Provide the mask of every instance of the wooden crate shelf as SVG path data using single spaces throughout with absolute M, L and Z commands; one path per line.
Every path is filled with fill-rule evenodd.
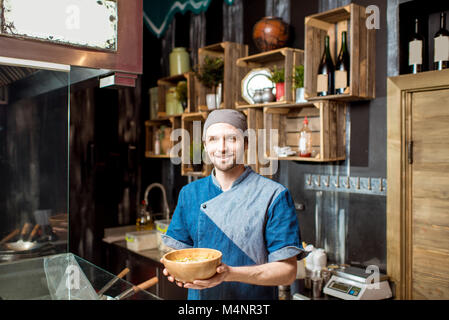
M 168 154 L 170 153 L 155 155 L 154 145 L 155 137 L 157 130 L 161 128 L 161 126 L 165 126 L 170 128 L 173 130 L 181 128 L 181 116 L 177 116 L 166 116 L 159 119 L 149 120 L 145 121 L 146 139 L 145 144 L 146 142 L 145 157 L 148 158 L 169 158 L 178 157 L 181 155 Z M 169 149 L 173 148 L 175 144 L 181 141 L 173 142 L 175 141 L 170 141 Z
M 323 162 L 345 160 L 345 127 L 346 103 L 336 101 L 322 100 L 320 101 L 315 101 L 310 105 L 306 106 L 276 107 L 265 107 L 263 112 L 264 114 L 264 127 L 266 131 L 266 158 L 273 160 L 291 160 L 300 161 Z M 290 146 L 293 151 L 298 152 L 299 131 L 301 130 L 305 116 L 307 116 L 312 134 L 312 157 L 302 157 L 296 156 L 282 157 L 278 157 L 273 147 L 277 145 L 281 147 Z M 278 134 L 271 132 L 270 129 L 277 130 Z
M 282 48 L 241 58 L 237 60 L 237 66 L 245 71 L 239 80 L 240 87 L 239 88 L 240 94 L 242 91 L 241 82 L 245 76 L 251 69 L 262 68 L 269 68 L 270 70 L 276 67 L 279 69 L 284 67 L 285 73 L 285 97 L 284 101 L 273 102 L 273 104 L 294 103 L 296 99 L 295 91 L 293 88 L 293 84 L 292 77 L 294 73 L 294 66 L 304 65 L 304 51 L 299 49 L 291 48 Z M 265 106 L 268 104 L 256 104 L 258 105 L 249 104 L 240 95 L 240 99 L 236 103 L 236 108 L 257 107 Z
M 190 156 L 190 149 L 193 141 L 202 141 L 202 130 L 204 123 L 208 116 L 208 112 L 197 112 L 193 113 L 184 113 L 181 118 L 182 137 L 181 138 L 182 143 L 181 148 L 181 176 L 189 176 L 204 177 L 210 174 L 213 167 L 212 165 L 207 163 L 203 162 L 201 171 L 194 171 L 191 163 Z M 194 128 L 194 122 L 199 121 L 202 125 Z
M 245 155 L 245 164 L 251 166 L 252 170 L 258 173 L 267 177 L 271 178 L 275 170 L 274 167 L 277 164 L 271 160 L 266 158 L 264 150 L 259 150 L 260 147 L 263 147 L 263 140 L 264 138 L 263 133 L 258 130 L 263 129 L 264 121 L 263 108 L 249 108 L 245 110 L 241 110 L 247 117 L 247 121 L 248 131 L 253 129 L 254 135 L 248 134 L 248 149 Z
M 274 107 L 280 107 L 280 108 L 284 107 L 303 106 L 309 106 L 313 105 L 313 102 L 296 103 L 292 102 L 291 103 L 287 103 L 283 101 L 278 101 L 280 102 L 275 102 L 259 104 L 240 105 L 236 106 L 236 109 L 240 110 L 242 110 L 240 111 L 255 108 Z
M 171 158 L 170 155 L 165 155 L 167 154 L 161 155 L 156 155 L 149 151 L 147 151 L 145 152 L 145 156 L 146 158 L 163 159 L 169 159 Z
M 182 74 L 158 79 L 157 83 L 158 85 L 158 119 L 166 116 L 166 95 L 169 89 L 176 86 L 181 81 L 187 81 L 187 107 L 184 112 L 192 112 L 196 110 L 195 101 L 195 77 L 193 72 L 187 72 Z
M 365 24 L 367 16 L 366 15 L 365 7 L 351 3 L 349 5 L 306 17 L 305 22 L 305 76 L 304 80 L 305 90 L 305 97 L 308 101 L 315 100 L 338 100 L 349 101 L 371 99 L 375 98 L 375 29 L 368 29 Z M 331 55 L 335 64 L 341 45 L 341 33 L 347 30 L 347 42 L 350 59 L 350 83 L 348 92 L 344 94 L 325 96 L 317 96 L 317 75 L 320 62 L 324 49 L 325 37 L 329 34 Z
M 222 103 L 219 108 L 235 108 L 235 103 L 241 99 L 240 81 L 246 72 L 241 68 L 237 68 L 236 63 L 237 59 L 248 55 L 248 46 L 242 44 L 231 42 L 222 42 L 219 43 L 200 48 L 198 51 L 198 57 L 200 68 L 206 56 L 223 58 L 224 62 L 224 78 L 222 92 Z M 196 77 L 196 101 L 195 101 L 197 108 L 193 111 L 207 111 L 206 94 L 213 93 L 212 89 L 206 88 Z

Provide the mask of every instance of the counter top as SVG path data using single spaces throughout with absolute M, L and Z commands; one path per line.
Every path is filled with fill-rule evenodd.
M 105 229 L 104 234 L 103 242 L 115 245 L 130 251 L 143 257 L 150 259 L 155 262 L 161 265 L 160 260 L 165 253 L 157 249 L 152 249 L 139 251 L 135 251 L 128 249 L 127 244 L 125 238 L 127 232 L 136 231 L 136 225 L 128 225 L 130 226 L 125 226 L 110 228 Z
M 158 249 L 153 249 L 138 251 L 134 251 L 127 248 L 126 240 L 119 240 L 121 241 L 117 241 L 110 243 L 126 249 L 137 254 L 161 264 L 162 266 L 162 263 L 160 263 L 160 260 L 163 256 L 165 254 Z
M 125 261 L 126 267 L 132 270 L 126 276 L 127 280 L 132 283 L 137 284 L 142 282 L 153 276 L 157 276 L 159 281 L 150 291 L 160 298 L 171 300 L 183 300 L 187 299 L 187 289 L 179 287 L 175 284 L 169 281 L 162 273 L 164 266 L 160 261 L 164 253 L 156 248 L 147 250 L 135 251 L 129 249 L 125 239 L 126 233 L 136 231 L 136 225 L 131 225 L 105 229 L 103 241 L 105 245 L 104 258 L 105 267 L 117 273 L 123 269 Z

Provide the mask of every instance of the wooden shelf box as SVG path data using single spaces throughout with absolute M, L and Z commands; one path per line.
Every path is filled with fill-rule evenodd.
M 162 126 L 170 127 L 173 130 L 181 128 L 181 116 L 168 116 L 155 120 L 149 120 L 145 121 L 146 139 L 145 144 L 146 142 L 145 157 L 150 158 L 165 158 L 180 157 L 180 155 L 163 154 L 161 149 L 161 154 L 157 155 L 155 154 L 154 145 L 156 133 L 158 129 Z M 176 143 L 180 143 L 179 138 L 177 142 L 170 141 L 170 150 Z
M 185 112 L 191 112 L 195 111 L 195 81 L 193 72 L 188 72 L 183 74 L 162 78 L 157 81 L 158 87 L 158 118 L 168 116 L 166 112 L 166 95 L 169 89 L 176 86 L 181 81 L 187 81 L 187 107 Z
M 264 127 L 266 131 L 266 157 L 269 159 L 322 162 L 336 161 L 345 159 L 345 125 L 346 103 L 336 101 L 323 100 L 319 101 L 314 101 L 311 105 L 295 106 L 282 108 L 276 107 L 264 107 Z M 290 146 L 293 151 L 298 152 L 299 133 L 302 127 L 305 116 L 307 116 L 312 134 L 312 157 L 300 157 L 295 155 L 287 157 L 278 157 L 274 149 L 275 146 L 285 147 Z M 272 132 L 269 130 L 277 130 Z
M 366 20 L 367 16 L 365 7 L 352 3 L 349 5 L 321 13 L 309 16 L 305 18 L 305 32 L 306 36 L 305 47 L 305 97 L 308 101 L 315 99 L 321 100 L 325 99 L 350 101 L 354 100 L 369 99 L 375 99 L 375 29 L 368 29 L 366 25 Z M 317 95 L 317 78 L 318 70 L 321 58 L 324 51 L 326 35 L 329 35 L 331 55 L 335 65 L 341 46 L 341 33 L 347 30 L 347 42 L 350 59 L 350 84 L 348 92 L 344 94 L 337 94 L 323 97 Z
M 245 156 L 245 164 L 250 165 L 253 171 L 265 176 L 271 178 L 277 168 L 277 163 L 265 157 L 265 153 L 263 149 L 263 141 L 264 139 L 263 132 L 258 130 L 263 129 L 264 123 L 264 116 L 262 108 L 246 108 L 248 109 L 240 110 L 246 114 L 247 118 L 248 131 L 253 130 L 254 134 L 248 134 L 248 149 Z M 261 146 L 262 150 L 258 150 Z
M 237 59 L 248 55 L 248 46 L 242 44 L 231 42 L 222 42 L 201 48 L 198 51 L 198 58 L 200 67 L 201 67 L 206 56 L 213 57 L 218 57 L 224 59 L 224 78 L 222 92 L 222 102 L 219 108 L 235 108 L 235 102 L 241 99 L 240 81 L 246 72 L 240 68 L 237 68 L 236 63 Z M 196 103 L 197 109 L 193 111 L 207 111 L 206 94 L 213 93 L 212 89 L 207 88 L 196 78 Z
M 190 159 L 190 149 L 193 141 L 195 140 L 197 143 L 202 142 L 202 130 L 204 123 L 208 116 L 208 112 L 197 112 L 195 113 L 184 113 L 181 118 L 182 135 L 181 139 L 182 143 L 181 150 L 181 175 L 186 176 L 193 176 L 204 177 L 210 174 L 213 166 L 203 161 L 202 170 L 200 171 L 194 171 L 193 166 Z M 195 126 L 195 122 L 199 122 L 200 126 Z
M 241 94 L 242 90 L 241 83 L 246 74 L 252 69 L 261 68 L 269 68 L 271 71 L 275 66 L 279 69 L 284 67 L 285 73 L 285 97 L 284 101 L 273 102 L 273 104 L 294 103 L 296 99 L 295 91 L 293 88 L 293 84 L 292 77 L 294 73 L 294 66 L 304 65 L 304 51 L 299 49 L 289 48 L 282 48 L 241 58 L 237 60 L 237 66 L 244 71 L 239 80 L 239 93 L 240 91 L 239 99 L 236 104 L 236 108 L 257 107 L 266 106 L 259 104 L 250 104 L 242 98 Z
M 313 104 L 313 102 L 309 102 L 299 103 L 292 102 L 278 101 L 279 102 L 274 102 L 258 104 L 238 105 L 237 104 L 236 109 L 242 111 L 247 112 L 244 110 L 253 109 L 262 109 L 266 107 L 271 107 L 276 108 L 276 107 L 280 108 L 291 107 L 297 106 L 295 107 L 308 106 L 314 105 Z

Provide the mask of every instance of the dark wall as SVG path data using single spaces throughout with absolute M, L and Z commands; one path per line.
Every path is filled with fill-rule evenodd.
M 141 102 L 140 139 L 142 147 L 138 149 L 138 153 L 141 164 L 141 173 L 139 177 L 141 186 L 140 201 L 143 200 L 145 189 L 152 183 L 157 182 L 163 184 L 166 188 L 169 207 L 173 211 L 176 205 L 178 194 L 183 185 L 187 184 L 187 178 L 180 175 L 181 169 L 179 165 L 173 165 L 169 159 L 153 159 L 145 158 L 145 150 L 144 146 L 145 138 L 145 120 L 149 119 L 150 114 L 149 109 L 149 88 L 157 86 L 157 79 L 168 76 L 164 71 L 165 69 L 161 64 L 161 53 L 162 39 L 159 39 L 150 32 L 148 28 L 144 27 L 143 34 L 144 39 L 143 44 L 143 73 L 141 77 L 142 84 L 141 97 Z M 180 46 L 189 47 L 189 27 L 190 19 L 188 14 L 182 15 L 178 13 L 175 17 L 176 21 L 176 29 L 175 46 Z M 149 207 L 155 213 L 162 212 L 162 192 L 158 189 L 153 189 L 149 195 Z
M 71 104 L 70 131 L 70 200 L 69 223 L 69 251 L 82 257 L 89 260 L 94 256 L 93 251 L 99 247 L 93 240 L 101 241 L 101 232 L 98 222 L 102 223 L 101 218 L 101 213 L 95 211 L 95 196 L 94 192 L 95 184 L 94 173 L 96 166 L 94 125 L 95 123 L 94 83 L 90 83 L 84 87 L 72 87 L 70 99 Z M 96 236 L 97 239 L 94 238 L 94 232 L 99 232 Z M 90 260 L 95 263 L 98 261 Z
M 100 251 L 104 228 L 134 224 L 140 198 L 141 187 L 142 163 L 138 153 L 143 148 L 145 140 L 141 138 L 141 123 L 142 95 L 140 78 L 137 82 L 136 88 L 106 89 L 98 88 L 98 78 L 93 79 L 71 86 L 71 107 L 70 168 L 70 251 L 98 265 L 102 265 Z
M 252 38 L 253 27 L 256 23 L 260 19 L 265 16 L 265 1 L 255 0 L 245 0 L 244 3 L 244 11 L 243 16 L 244 16 L 243 20 L 244 28 L 243 33 L 244 31 L 244 43 L 248 45 L 248 51 L 250 55 L 258 52 L 258 51 Z
M 420 0 L 415 0 L 400 5 L 399 22 L 400 48 L 404 48 L 400 52 L 400 73 L 403 74 L 409 73 L 408 62 L 408 43 L 415 29 L 415 18 L 419 18 L 419 32 L 424 38 L 424 48 L 423 69 L 424 71 L 433 70 L 434 44 L 434 36 L 440 27 L 440 12 L 446 12 L 446 25 L 448 25 L 449 7 L 449 2 L 442 0 L 434 0 L 430 7 L 428 1 Z

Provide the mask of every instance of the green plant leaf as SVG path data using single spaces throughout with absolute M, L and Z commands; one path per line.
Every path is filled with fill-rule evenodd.
M 298 65 L 294 67 L 294 73 L 292 77 L 293 82 L 293 86 L 295 89 L 304 87 L 304 66 L 302 65 Z
M 176 87 L 176 96 L 179 102 L 186 102 L 187 100 L 187 82 L 185 81 L 179 81 Z
M 196 67 L 195 74 L 199 81 L 205 86 L 209 88 L 214 88 L 223 82 L 224 76 L 224 60 L 221 58 L 217 58 L 206 56 L 202 65 Z
M 274 66 L 273 70 L 270 71 L 270 76 L 268 77 L 270 81 L 271 81 L 274 83 L 280 83 L 285 82 L 285 72 L 284 68 L 282 68 L 278 69 L 277 66 Z

